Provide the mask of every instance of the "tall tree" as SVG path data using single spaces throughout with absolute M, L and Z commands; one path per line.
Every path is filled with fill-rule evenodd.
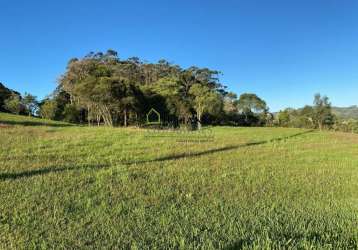
M 322 130 L 324 126 L 329 126 L 333 124 L 334 122 L 334 118 L 331 107 L 331 103 L 329 102 L 329 98 L 326 96 L 321 96 L 319 93 L 314 96 L 314 104 L 313 108 L 314 112 L 314 121 L 317 125 L 320 130 Z
M 228 92 L 224 97 L 224 111 L 229 114 L 232 113 L 237 113 L 238 109 L 238 105 L 237 94 L 232 92 Z
M 36 112 L 38 108 L 38 104 L 37 97 L 26 92 L 23 98 L 23 103 L 25 106 L 29 116 L 34 115 L 35 115 Z
M 46 99 L 42 105 L 41 104 L 40 110 L 40 114 L 42 118 L 49 119 L 55 119 L 57 110 L 57 105 L 55 101 L 50 99 Z
M 286 127 L 289 126 L 290 122 L 290 113 L 288 109 L 283 110 L 279 111 L 277 115 L 278 125 L 282 127 Z
M 245 93 L 241 95 L 237 103 L 239 109 L 245 117 L 245 121 L 247 125 L 250 125 L 249 117 L 258 114 L 262 113 L 266 114 L 268 110 L 267 106 L 265 101 L 260 98 L 255 94 L 247 93 Z
M 217 113 L 222 109 L 222 100 L 219 94 L 210 89 L 209 87 L 198 84 L 194 84 L 191 88 L 189 93 L 193 96 L 193 106 L 196 112 L 198 129 L 201 129 L 202 125 L 202 117 L 204 113 L 216 114 Z

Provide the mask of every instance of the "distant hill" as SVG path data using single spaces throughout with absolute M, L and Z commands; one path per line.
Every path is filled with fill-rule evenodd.
M 10 94 L 15 94 L 20 96 L 20 93 L 16 91 L 10 89 L 6 87 L 0 82 L 0 111 L 7 111 L 3 108 L 4 102 L 4 101 L 10 97 L 12 95 Z
M 332 107 L 332 110 L 335 115 L 340 118 L 344 119 L 348 119 L 352 118 L 354 119 L 358 119 L 358 106 L 356 105 L 348 107 Z

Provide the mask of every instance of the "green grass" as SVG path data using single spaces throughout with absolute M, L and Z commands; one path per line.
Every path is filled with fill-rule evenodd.
M 66 124 L 0 114 L 0 129 L 0 249 L 74 249 L 119 249 L 238 249 L 243 248 L 270 249 L 287 248 L 302 249 L 357 249 L 358 239 L 358 135 L 279 128 L 240 128 L 218 127 L 205 130 L 201 133 L 152 132 L 131 128 L 77 127 Z
M 57 127 L 72 126 L 72 125 L 68 123 L 50 120 L 37 118 L 32 117 L 15 115 L 6 113 L 1 113 L 0 111 L 0 125 L 3 127 L 12 125 L 14 126 L 18 125 L 25 126 L 52 126 Z

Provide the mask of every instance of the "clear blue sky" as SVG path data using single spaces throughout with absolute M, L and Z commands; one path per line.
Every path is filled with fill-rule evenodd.
M 104 51 L 110 48 L 117 50 L 122 58 L 136 56 L 149 61 L 156 61 L 163 58 L 185 67 L 195 65 L 216 69 L 223 72 L 222 81 L 228 85 L 229 89 L 239 94 L 246 92 L 254 92 L 267 101 L 273 112 L 285 107 L 298 107 L 312 103 L 314 93 L 319 92 L 328 95 L 334 105 L 343 106 L 358 104 L 358 1 L 354 0 L 224 0 L 163 0 L 159 1 L 111 0 L 59 0 L 55 1 L 41 0 L 0 0 L 0 81 L 12 88 L 21 92 L 30 92 L 42 98 L 55 88 L 58 76 L 64 72 L 67 61 L 73 57 L 80 57 L 91 51 Z

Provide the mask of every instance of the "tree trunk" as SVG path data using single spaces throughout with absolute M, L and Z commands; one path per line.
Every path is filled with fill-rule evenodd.
M 247 126 L 248 124 L 248 116 L 246 112 L 244 112 L 245 118 L 245 122 Z
M 199 129 L 200 131 L 202 127 L 201 120 L 201 115 L 202 117 L 201 113 L 198 113 L 197 122 L 198 131 Z
M 88 112 L 87 114 L 88 126 L 91 126 L 90 117 L 90 106 L 89 105 L 87 106 Z
M 113 118 L 111 113 L 108 107 L 106 106 L 104 106 L 106 112 L 107 122 L 108 126 L 113 127 Z
M 127 127 L 127 111 L 128 110 L 124 109 L 124 126 Z
M 322 126 L 323 128 L 322 124 L 323 123 L 319 121 L 318 124 L 319 126 L 319 130 L 322 131 Z
M 113 126 L 113 120 L 110 110 L 105 105 L 102 107 L 98 107 L 100 108 L 102 117 L 106 126 L 114 127 Z

